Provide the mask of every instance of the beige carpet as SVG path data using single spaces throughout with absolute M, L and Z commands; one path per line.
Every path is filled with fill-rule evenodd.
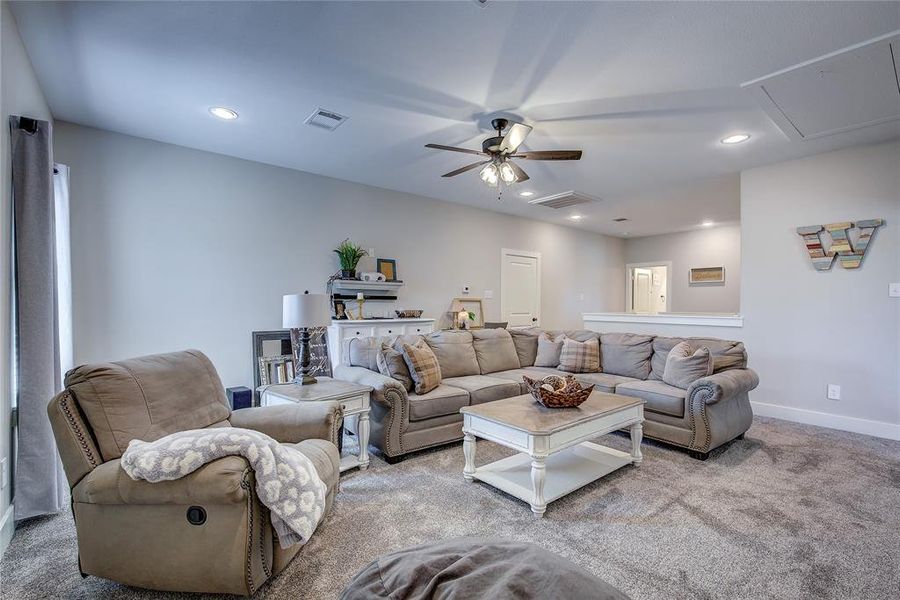
M 533 518 L 527 505 L 485 485 L 465 483 L 461 475 L 463 460 L 460 444 L 421 453 L 393 466 L 376 459 L 369 471 L 345 473 L 335 507 L 306 548 L 281 576 L 259 591 L 257 599 L 335 598 L 355 572 L 382 553 L 430 540 L 467 535 L 507 538 L 533 542 L 575 561 L 637 599 L 774 598 L 791 599 L 863 598 L 871 600 L 900 598 L 900 443 L 758 417 L 746 438 L 717 452 L 705 463 L 668 448 L 645 442 L 643 467 L 627 467 L 550 505 L 543 520 Z M 91 577 L 82 580 L 77 571 L 74 529 L 69 514 L 34 520 L 21 526 L 0 565 L 0 587 L 3 599 L 198 598 L 133 589 Z M 509 451 L 493 444 L 478 442 L 478 463 L 509 455 Z M 609 445 L 627 450 L 628 439 L 615 434 L 601 439 Z

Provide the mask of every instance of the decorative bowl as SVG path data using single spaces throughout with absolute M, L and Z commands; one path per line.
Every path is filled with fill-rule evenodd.
M 397 317 L 402 319 L 415 318 L 419 318 L 423 314 L 424 310 L 395 310 Z
M 594 384 L 584 387 L 575 380 L 574 376 L 569 375 L 564 378 L 556 375 L 551 375 L 542 379 L 533 379 L 523 374 L 523 379 L 533 398 L 548 408 L 561 408 L 576 407 L 585 402 L 593 390 Z

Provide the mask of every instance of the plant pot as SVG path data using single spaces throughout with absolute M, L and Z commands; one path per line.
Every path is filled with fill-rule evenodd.
M 341 279 L 356 279 L 356 269 L 341 269 Z

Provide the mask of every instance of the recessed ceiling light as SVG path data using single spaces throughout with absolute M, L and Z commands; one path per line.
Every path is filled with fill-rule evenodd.
M 238 118 L 238 113 L 231 109 L 223 107 L 212 107 L 208 110 L 210 114 L 220 119 L 225 120 L 234 120 Z
M 522 197 L 529 197 L 533 196 L 535 192 L 531 191 L 523 191 L 518 194 Z
M 629 234 L 629 232 L 625 231 L 627 232 L 622 232 L 623 237 L 624 236 L 628 236 Z
M 582 215 L 578 214 L 574 214 L 569 216 L 569 219 L 574 220 L 578 220 L 582 219 Z
M 714 225 L 714 221 L 707 219 L 703 221 L 699 224 L 703 227 L 710 227 Z
M 721 143 L 730 145 L 737 144 L 744 142 L 750 139 L 750 135 L 745 133 L 741 133 L 728 136 L 722 139 Z

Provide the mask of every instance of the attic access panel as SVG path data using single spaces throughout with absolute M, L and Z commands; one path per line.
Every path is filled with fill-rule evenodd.
M 900 31 L 888 34 L 785 69 L 741 85 L 753 95 L 773 121 L 792 139 L 812 139 L 888 122 L 900 119 Z

